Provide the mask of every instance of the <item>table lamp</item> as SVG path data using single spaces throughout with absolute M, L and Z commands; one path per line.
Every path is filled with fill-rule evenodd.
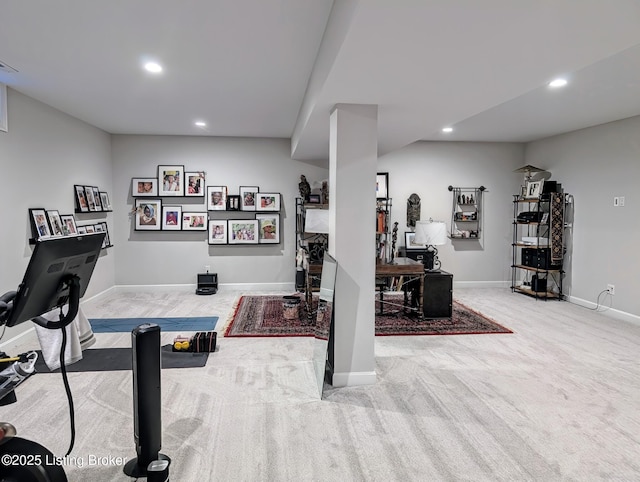
M 417 244 L 424 244 L 426 247 L 425 268 L 430 271 L 440 268 L 441 264 L 437 256 L 438 252 L 436 246 L 446 244 L 446 226 L 444 222 L 440 221 L 435 221 L 431 220 L 416 221 L 414 242 Z

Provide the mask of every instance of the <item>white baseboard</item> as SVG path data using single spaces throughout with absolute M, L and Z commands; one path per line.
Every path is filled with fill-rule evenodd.
M 370 372 L 346 372 L 338 373 L 334 372 L 332 376 L 332 387 L 338 387 L 356 386 L 367 385 L 372 385 L 376 383 L 377 376 L 375 370 Z
M 600 312 L 616 319 L 629 322 L 640 326 L 640 316 L 638 316 L 612 308 L 608 308 L 598 312 Z M 569 296 L 565 299 L 570 302 L 590 309 L 595 309 L 598 305 L 595 303 L 579 298 L 573 296 Z
M 218 291 L 295 291 L 295 283 L 291 282 L 283 282 L 281 283 L 227 283 L 219 284 Z M 178 291 L 183 292 L 195 292 L 196 288 L 196 284 L 177 284 L 175 285 L 118 285 L 114 287 L 117 292 L 138 292 L 142 291 L 147 292 L 174 292 Z
M 467 288 L 511 288 L 511 281 L 456 281 L 454 276 L 453 283 L 454 291 L 457 287 L 458 289 Z

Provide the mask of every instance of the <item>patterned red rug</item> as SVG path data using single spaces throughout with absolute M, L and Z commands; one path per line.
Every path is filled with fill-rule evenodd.
M 305 310 L 301 308 L 299 317 L 293 320 L 283 318 L 283 297 L 270 295 L 254 296 L 241 296 L 234 312 L 231 322 L 224 333 L 226 337 L 314 336 L 314 324 L 308 321 Z M 375 329 L 377 336 L 392 335 L 449 335 L 474 334 L 513 333 L 508 329 L 454 300 L 452 319 L 420 320 L 414 315 L 406 314 L 402 311 L 394 311 L 398 308 L 385 308 L 385 315 L 376 314 Z

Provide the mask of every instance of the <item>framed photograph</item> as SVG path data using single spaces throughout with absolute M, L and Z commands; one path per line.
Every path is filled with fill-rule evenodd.
M 321 204 L 321 195 L 319 194 L 309 194 L 309 199 L 307 202 L 311 204 Z
M 103 211 L 104 209 L 102 206 L 100 194 L 98 187 L 92 187 L 93 195 L 95 203 L 96 209 L 96 211 Z
M 162 205 L 161 200 L 157 199 L 153 200 L 136 200 L 135 222 L 135 230 L 161 230 L 161 221 L 160 217 L 162 212 L 161 207 Z
M 208 228 L 208 242 L 210 245 L 215 244 L 227 244 L 228 240 L 227 225 L 227 220 L 210 220 Z
M 230 211 L 236 211 L 240 210 L 240 196 L 238 195 L 228 195 L 227 198 L 227 210 Z
M 182 214 L 182 206 L 162 206 L 162 230 L 181 230 Z
M 47 219 L 46 215 L 46 211 L 42 208 L 35 208 L 33 209 L 29 209 L 30 219 L 31 219 L 32 233 L 34 239 L 45 238 L 51 237 L 51 231 Z
M 207 212 L 182 212 L 182 229 L 185 230 L 206 231 L 207 227 L 206 221 L 207 221 Z
M 88 212 L 89 208 L 85 192 L 84 186 L 78 185 L 74 185 L 75 195 L 75 208 L 76 212 Z
M 77 229 L 75 218 L 72 214 L 67 215 L 62 215 L 60 216 L 62 224 L 62 228 L 64 235 L 74 235 L 78 234 Z
M 256 211 L 280 211 L 280 202 L 281 198 L 280 193 L 256 193 Z
M 547 224 L 549 219 L 549 214 L 548 212 L 544 212 L 541 219 L 540 224 Z
M 62 227 L 62 223 L 59 212 L 56 210 L 47 210 L 46 212 L 48 221 L 52 236 L 63 236 L 64 234 Z
M 205 194 L 205 172 L 186 172 L 185 175 L 186 183 L 186 187 L 185 196 L 190 197 L 203 197 Z
M 258 229 L 258 220 L 248 220 L 228 220 L 228 228 L 229 244 L 258 244 L 259 240 Z
M 97 223 L 93 225 L 94 229 L 94 232 L 98 233 L 103 232 L 104 232 L 104 224 L 107 224 L 105 223 Z M 103 237 L 103 240 L 101 248 L 102 249 L 106 248 L 106 234 L 104 239 Z
M 158 197 L 158 178 L 132 178 L 132 196 L 135 197 L 145 196 L 149 196 Z
M 264 244 L 278 244 L 280 241 L 280 214 L 256 214 L 256 219 L 258 222 L 258 235 L 259 243 Z
M 405 232 L 405 249 L 410 250 L 414 249 L 415 250 L 424 250 L 426 249 L 426 245 L 422 244 L 418 244 L 414 242 L 415 234 L 415 232 Z
M 109 197 L 107 192 L 99 192 L 99 194 L 103 211 L 112 211 L 112 208 Z
M 77 231 L 79 235 L 83 234 L 87 234 L 87 230 L 85 226 L 77 226 Z
M 526 186 L 526 195 L 525 199 L 537 199 L 542 192 L 543 180 L 536 181 L 527 181 Z
M 240 206 L 242 211 L 256 211 L 256 196 L 259 191 L 259 187 L 255 186 L 241 186 L 239 189 L 240 201 Z
M 185 180 L 184 171 L 184 166 L 180 165 L 158 165 L 158 180 L 159 196 L 185 196 L 185 188 L 184 184 Z
M 91 225 L 86 225 L 84 226 L 86 235 L 87 234 L 90 234 L 95 233 L 95 228 L 93 224 L 89 224 Z
M 89 211 L 93 212 L 98 210 L 96 207 L 96 202 L 94 197 L 93 188 L 92 186 L 84 186 L 84 189 Z
M 227 186 L 207 186 L 207 210 L 227 210 Z
M 106 222 L 101 222 L 102 230 L 104 233 L 105 231 L 105 236 L 103 244 L 103 248 L 110 247 L 112 246 L 111 240 L 109 234 L 108 227 Z
M 387 199 L 389 196 L 388 185 L 389 175 L 386 171 L 385 173 L 377 173 L 376 178 L 376 199 Z

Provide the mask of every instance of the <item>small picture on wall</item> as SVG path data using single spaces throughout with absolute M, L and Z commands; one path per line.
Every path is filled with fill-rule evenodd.
M 264 244 L 276 244 L 280 242 L 280 218 L 279 214 L 256 214 L 256 219 L 258 223 L 259 243 Z
M 95 201 L 96 211 L 103 211 L 104 209 L 102 206 L 100 194 L 98 187 L 92 187 L 92 188 L 94 200 Z
M 46 212 L 52 236 L 63 236 L 64 234 L 62 227 L 62 223 L 59 212 L 56 210 L 49 210 Z
M 72 214 L 67 215 L 61 215 L 60 217 L 62 222 L 63 232 L 66 235 L 74 235 L 78 234 L 77 229 L 75 218 Z
M 99 211 L 96 207 L 96 202 L 94 196 L 93 187 L 91 186 L 84 186 L 84 189 L 89 210 L 90 211 Z
M 161 230 L 161 222 L 160 218 L 161 214 L 161 200 L 143 200 L 136 200 L 135 223 L 135 230 Z
M 228 220 L 229 234 L 229 244 L 258 244 L 258 220 Z
M 206 221 L 207 219 L 207 213 L 201 212 L 183 212 L 182 217 L 182 230 L 190 230 L 203 231 L 207 229 Z
M 158 178 L 133 178 L 132 183 L 132 197 L 149 196 L 158 196 Z
M 280 193 L 256 193 L 256 211 L 280 211 Z
M 184 196 L 185 191 L 184 182 L 184 166 L 180 165 L 158 165 L 158 176 L 159 196 Z
M 208 244 L 227 244 L 227 220 L 209 220 L 208 239 Z
M 88 212 L 89 210 L 88 203 L 86 197 L 84 186 L 79 185 L 75 185 L 74 187 L 76 195 L 76 212 Z
M 45 210 L 41 208 L 35 209 L 29 209 L 29 212 L 31 220 L 32 230 L 32 234 L 34 239 L 47 238 L 51 236 L 51 231 L 47 221 L 46 214 Z
M 227 210 L 230 211 L 236 211 L 240 210 L 240 196 L 238 195 L 228 195 L 227 198 Z
M 187 184 L 187 188 L 184 196 L 188 196 L 197 197 L 195 196 L 203 197 L 205 193 L 205 172 L 186 172 L 185 176 Z
M 241 210 L 246 211 L 256 211 L 256 196 L 260 189 L 256 186 L 240 186 L 239 193 L 241 201 Z
M 227 206 L 227 186 L 207 186 L 207 206 L 208 210 L 226 210 Z
M 111 211 L 112 209 L 108 194 L 107 192 L 99 192 L 101 202 L 103 210 L 106 211 Z
M 182 210 L 182 206 L 162 206 L 162 230 L 181 230 Z
M 389 173 L 377 173 L 376 180 L 376 199 L 387 199 L 389 196 L 388 187 Z

